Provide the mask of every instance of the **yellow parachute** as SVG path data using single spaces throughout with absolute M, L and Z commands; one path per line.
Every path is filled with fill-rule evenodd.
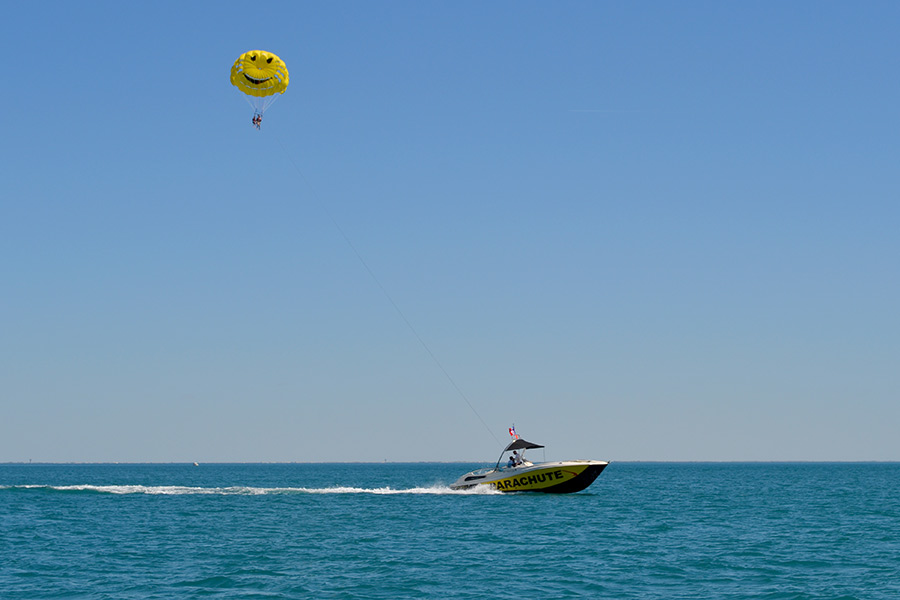
M 263 113 L 278 97 L 286 91 L 289 83 L 289 74 L 285 63 L 275 54 L 259 50 L 253 50 L 240 55 L 231 68 L 230 82 L 241 91 L 254 110 L 254 125 L 258 127 Z

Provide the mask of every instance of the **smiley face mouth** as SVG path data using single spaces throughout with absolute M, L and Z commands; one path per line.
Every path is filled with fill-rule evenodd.
M 255 85 L 258 85 L 263 83 L 271 79 L 271 77 L 267 77 L 262 79 L 259 79 L 251 77 L 245 73 L 244 72 L 244 77 L 250 82 Z

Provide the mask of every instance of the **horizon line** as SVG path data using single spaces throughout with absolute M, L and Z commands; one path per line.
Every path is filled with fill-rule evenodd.
M 427 464 L 480 464 L 486 461 L 455 460 L 451 461 L 385 461 L 207 461 L 203 462 L 197 461 L 6 461 L 0 461 L 0 466 L 23 465 L 99 465 L 179 465 L 190 466 L 213 465 L 332 465 Z M 632 460 L 625 459 L 621 460 L 606 460 L 610 464 L 616 463 L 639 464 L 899 464 L 900 459 L 812 460 L 783 459 L 763 460 L 714 460 L 710 459 L 696 460 L 662 460 L 656 459 L 642 460 L 638 459 Z

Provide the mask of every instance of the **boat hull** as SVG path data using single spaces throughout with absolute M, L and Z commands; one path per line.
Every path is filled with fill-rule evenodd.
M 592 484 L 608 464 L 607 462 L 583 460 L 546 463 L 503 469 L 497 469 L 486 471 L 474 471 L 463 476 L 449 487 L 453 489 L 469 489 L 479 486 L 488 486 L 497 491 L 506 492 L 571 493 L 582 491 Z

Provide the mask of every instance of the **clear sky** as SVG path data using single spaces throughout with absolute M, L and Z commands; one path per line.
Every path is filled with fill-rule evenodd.
M 674 460 L 900 460 L 900 2 L 786 2 L 9 2 L 3 2 L 5 64 L 0 169 L 0 461 L 213 461 L 494 460 L 513 422 L 523 437 L 547 445 L 547 459 Z M 292 83 L 255 131 L 250 109 L 227 76 L 236 56 L 252 48 L 273 51 L 288 63 Z

